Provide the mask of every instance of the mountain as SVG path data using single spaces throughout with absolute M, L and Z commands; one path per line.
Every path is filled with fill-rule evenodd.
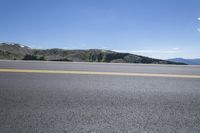
M 19 44 L 15 43 L 0 43 L 0 59 L 21 59 L 25 56 L 24 55 L 28 54 L 32 54 L 32 50 L 31 48 L 24 45 Z
M 178 63 L 171 61 L 157 59 L 141 56 L 128 53 L 121 53 L 109 50 L 96 49 L 80 50 L 68 50 L 53 48 L 55 49 L 33 49 L 27 46 L 15 43 L 0 43 L 0 59 L 15 60 L 43 60 L 54 61 L 58 61 L 87 62 L 103 62 L 124 63 L 135 63 L 156 64 L 179 64 L 183 65 L 185 63 Z
M 177 58 L 171 58 L 173 59 L 168 59 L 168 61 L 179 62 L 180 63 L 184 63 L 190 65 L 200 65 L 200 58 L 195 59 L 191 59 Z

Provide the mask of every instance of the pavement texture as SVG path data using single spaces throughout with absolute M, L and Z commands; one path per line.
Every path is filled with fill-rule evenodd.
M 200 78 L 195 78 L 152 77 L 134 76 L 98 75 L 71 74 L 25 73 L 0 72 L 0 133 L 200 133 Z M 106 72 L 124 72 L 129 73 L 134 72 L 164 74 L 179 74 L 200 75 L 200 67 L 196 66 L 141 65 L 135 64 L 116 64 L 94 63 L 68 63 L 46 62 L 32 62 L 10 61 L 0 61 L 0 69 L 29 69 L 52 70 L 70 70 Z

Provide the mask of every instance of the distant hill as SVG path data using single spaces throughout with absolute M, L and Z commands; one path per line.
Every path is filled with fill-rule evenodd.
M 168 59 L 168 61 L 179 62 L 180 63 L 184 63 L 190 65 L 200 65 L 200 58 L 196 59 L 191 59 L 177 58 L 171 58 L 173 59 Z
M 13 60 L 39 60 L 58 61 L 62 61 L 83 62 L 103 62 L 124 63 L 135 63 L 156 64 L 185 64 L 183 63 L 178 63 L 171 61 L 157 59 L 141 56 L 128 53 L 121 53 L 113 51 L 107 50 L 98 49 L 78 50 L 68 50 L 53 48 L 55 49 L 33 49 L 27 46 L 15 43 L 0 43 L 0 59 Z

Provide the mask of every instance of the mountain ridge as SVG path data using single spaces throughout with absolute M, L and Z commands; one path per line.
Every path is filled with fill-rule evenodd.
M 179 58 L 170 58 L 172 59 L 168 59 L 168 61 L 179 62 L 180 63 L 184 63 L 190 65 L 200 65 L 200 58 L 191 59 Z
M 57 61 L 61 61 L 82 62 L 102 62 L 123 63 L 134 63 L 155 64 L 172 64 L 185 65 L 185 63 L 179 63 L 171 61 L 163 60 L 152 58 L 146 57 L 144 56 L 127 53 L 123 53 L 117 52 L 110 50 L 98 49 L 94 49 L 80 50 L 82 49 L 69 50 L 56 48 L 48 49 L 35 49 L 28 47 L 28 46 L 16 43 L 0 43 L 0 59 L 15 60 L 38 60 Z

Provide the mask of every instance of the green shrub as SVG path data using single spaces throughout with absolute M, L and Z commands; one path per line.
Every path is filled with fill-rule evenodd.
M 40 57 L 35 55 L 26 54 L 23 59 L 24 60 L 45 60 L 45 57 L 43 56 Z

